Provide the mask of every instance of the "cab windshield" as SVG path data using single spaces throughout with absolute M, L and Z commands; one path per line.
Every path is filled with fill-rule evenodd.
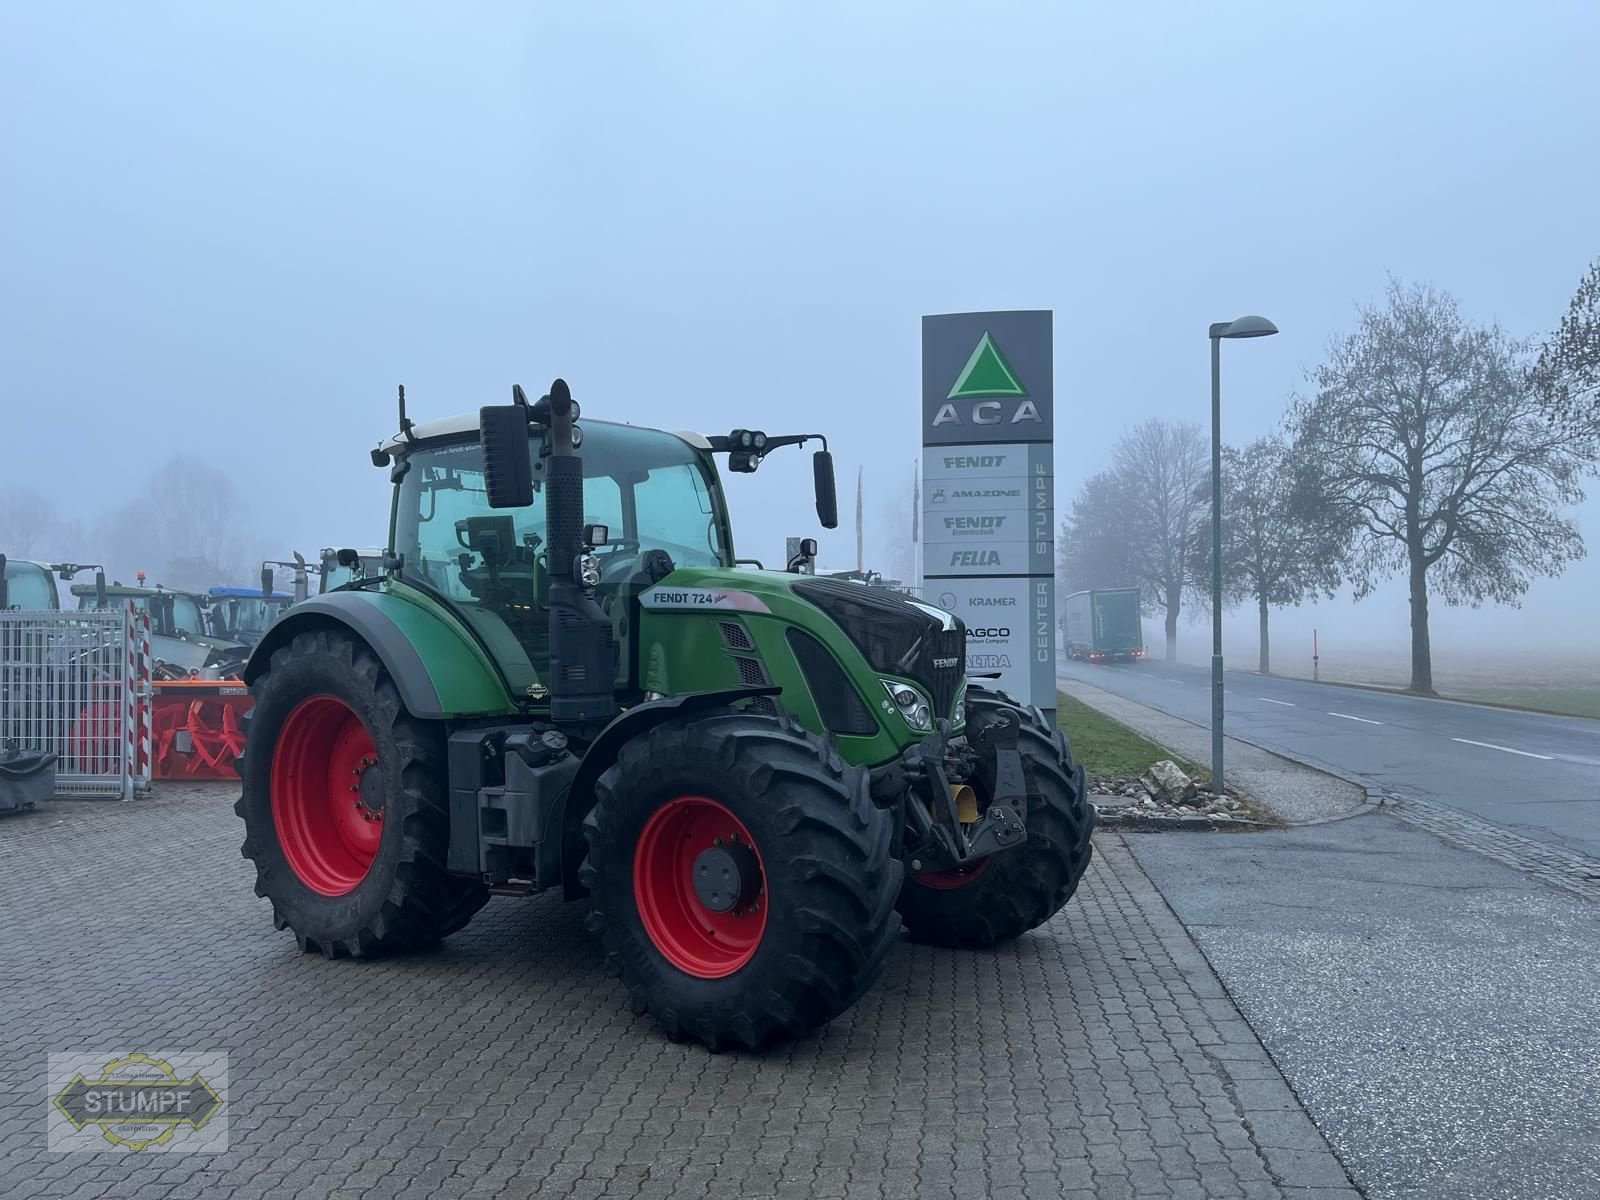
M 532 506 L 496 511 L 487 506 L 481 448 L 475 439 L 437 442 L 413 450 L 396 496 L 394 551 L 404 556 L 404 577 L 448 598 L 486 641 L 516 690 L 534 683 L 548 661 L 547 535 L 539 441 L 530 439 L 536 492 Z M 596 599 L 619 620 L 625 608 L 617 598 L 640 585 L 646 555 L 659 572 L 664 554 L 672 568 L 730 566 L 733 561 L 713 477 L 699 453 L 679 437 L 661 431 L 592 422 L 583 424 L 584 520 L 608 528 L 608 542 L 596 551 L 602 570 Z
M 3 568 L 7 594 L 6 607 L 27 610 L 48 610 L 58 608 L 58 598 L 54 582 L 46 569 L 30 561 L 7 560 Z
M 107 607 L 116 608 L 131 600 L 139 613 L 151 613 L 152 632 L 158 635 L 173 637 L 182 635 L 203 636 L 206 632 L 204 618 L 199 604 L 192 596 L 172 592 L 126 596 L 111 592 L 107 598 Z M 98 608 L 94 592 L 86 590 L 81 592 L 74 588 L 78 595 L 80 611 Z M 152 609 L 152 599 L 160 600 Z
M 292 601 L 287 597 L 229 597 L 214 602 L 221 617 L 219 635 L 254 640 L 284 612 Z

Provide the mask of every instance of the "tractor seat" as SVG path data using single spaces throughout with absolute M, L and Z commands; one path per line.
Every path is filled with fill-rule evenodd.
M 548 575 L 544 566 L 531 551 L 518 547 L 508 560 L 497 564 L 481 561 L 474 565 L 461 565 L 457 575 L 463 588 L 483 606 L 497 610 L 512 608 L 545 608 L 548 589 Z

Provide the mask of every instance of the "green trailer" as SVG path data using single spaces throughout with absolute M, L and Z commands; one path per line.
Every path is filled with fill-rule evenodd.
M 1067 596 L 1064 601 L 1063 640 L 1069 658 L 1093 662 L 1142 660 L 1146 655 L 1143 633 L 1139 590 L 1135 587 L 1078 591 Z
M 872 984 L 901 931 L 941 945 L 990 946 L 1041 924 L 1069 901 L 1089 861 L 1093 810 L 1067 741 L 1040 713 L 965 677 L 965 628 L 952 614 L 888 590 L 800 574 L 739 568 L 718 456 L 732 474 L 753 472 L 770 451 L 815 440 L 816 516 L 828 529 L 837 526 L 832 461 L 819 434 L 772 436 L 747 428 L 709 437 L 585 420 L 560 379 L 545 396 L 416 426 L 400 410 L 400 432 L 372 452 L 393 485 L 391 531 L 378 572 L 294 606 L 257 644 L 244 674 L 254 699 L 241 766 L 244 852 L 279 929 L 292 930 L 302 950 L 354 958 L 427 946 L 463 927 L 491 896 L 557 890 L 589 905 L 587 924 L 636 1012 L 650 1012 L 673 1037 L 752 1047 L 799 1035 L 845 1010 Z

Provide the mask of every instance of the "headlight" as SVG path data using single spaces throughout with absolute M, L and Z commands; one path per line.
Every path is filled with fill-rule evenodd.
M 600 581 L 601 575 L 600 567 L 597 559 L 594 555 L 583 554 L 578 556 L 575 566 L 579 582 L 585 589 L 594 589 Z
M 968 686 L 967 680 L 963 679 L 957 690 L 952 707 L 951 719 L 953 725 L 958 726 L 965 724 Z
M 912 729 L 921 732 L 933 732 L 932 710 L 928 700 L 918 689 L 901 681 L 881 679 L 889 698 L 890 702 Z

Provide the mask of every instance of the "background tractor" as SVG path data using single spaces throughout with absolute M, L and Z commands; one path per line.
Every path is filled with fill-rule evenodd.
M 1040 714 L 967 680 L 963 624 L 948 613 L 884 588 L 738 567 L 716 454 L 736 473 L 754 471 L 772 449 L 813 441 L 817 516 L 826 528 L 837 524 L 832 462 L 822 437 L 741 430 L 711 438 L 577 419 L 579 409 L 560 379 L 540 401 L 485 407 L 475 415 L 414 426 L 400 403 L 400 432 L 372 453 L 393 483 L 392 527 L 381 574 L 296 605 L 266 632 L 244 672 L 254 698 L 241 765 L 244 846 L 277 926 L 328 958 L 422 947 L 463 927 L 494 891 L 531 893 L 554 887 L 589 902 L 588 924 L 633 1003 L 676 1037 L 753 1047 L 800 1034 L 842 1012 L 873 983 L 903 923 L 913 937 L 949 945 L 988 945 L 1038 926 L 1069 900 L 1089 861 L 1092 811 L 1066 741 Z
M 269 627 L 285 613 L 292 604 L 305 597 L 301 594 L 231 586 L 214 586 L 209 589 L 210 602 L 208 612 L 210 631 L 215 636 L 233 641 L 248 647 L 257 643 Z
M 151 622 L 151 645 L 156 679 L 181 679 L 204 675 L 211 679 L 237 677 L 247 656 L 245 644 L 228 634 L 215 632 L 211 618 L 212 597 L 203 593 L 144 585 L 141 571 L 137 587 L 114 582 L 108 586 L 103 583 L 70 585 L 78 610 L 121 608 L 131 601 L 139 612 L 149 614 Z

